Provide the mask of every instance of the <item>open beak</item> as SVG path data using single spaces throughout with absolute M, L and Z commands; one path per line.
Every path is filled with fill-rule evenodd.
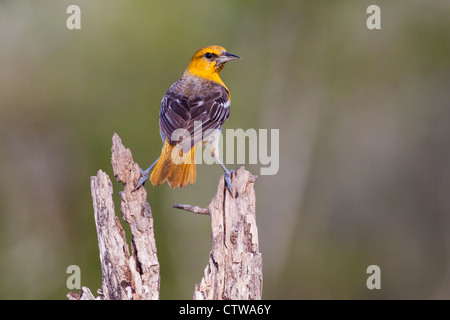
M 229 53 L 225 51 L 222 51 L 222 53 L 220 57 L 218 59 L 218 64 L 221 64 L 232 60 L 239 59 L 240 59 L 240 57 L 236 55 Z

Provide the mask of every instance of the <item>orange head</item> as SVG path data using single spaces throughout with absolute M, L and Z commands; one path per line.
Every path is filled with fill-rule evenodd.
M 187 72 L 200 77 L 212 80 L 217 82 L 222 83 L 219 76 L 220 71 L 224 68 L 225 63 L 232 60 L 239 59 L 239 57 L 233 54 L 227 52 L 223 47 L 214 45 L 201 48 L 195 52 L 186 71 Z

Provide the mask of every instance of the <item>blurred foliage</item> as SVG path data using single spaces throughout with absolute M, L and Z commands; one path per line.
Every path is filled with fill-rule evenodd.
M 24 1 L 1 0 L 0 11 L 0 299 L 66 299 L 66 268 L 73 263 L 81 267 L 82 284 L 95 290 L 101 286 L 101 274 L 88 178 L 102 168 L 113 178 L 110 163 L 111 136 L 116 131 L 144 168 L 158 156 L 161 146 L 158 124 L 159 102 L 170 85 L 180 77 L 194 51 L 203 45 L 218 44 L 243 58 L 226 66 L 221 76 L 232 93 L 232 115 L 224 128 L 280 128 L 280 172 L 274 176 L 260 176 L 256 184 L 260 244 L 264 259 L 264 299 L 329 298 L 333 299 L 450 298 L 450 55 L 450 1 L 416 1 L 242 1 L 100 1 Z M 191 299 L 195 282 L 200 282 L 210 249 L 209 220 L 172 209 L 173 202 L 207 205 L 214 193 L 221 170 L 218 166 L 201 165 L 196 185 L 179 190 L 146 185 L 153 212 L 162 275 L 161 290 L 162 299 Z M 366 6 L 376 3 L 381 7 L 382 30 L 371 31 L 366 28 Z M 366 288 L 366 267 L 372 264 L 381 266 L 382 289 L 371 291 Z M 66 7 L 73 3 L 81 6 L 81 30 L 66 29 Z M 259 175 L 259 165 L 247 165 L 252 172 Z M 117 193 L 122 186 L 114 182 Z

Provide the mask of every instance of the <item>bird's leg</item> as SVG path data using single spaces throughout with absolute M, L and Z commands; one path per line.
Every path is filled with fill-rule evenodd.
M 230 177 L 233 170 L 229 171 L 226 167 L 221 161 L 217 153 L 215 148 L 211 147 L 211 155 L 222 168 L 224 171 L 224 176 L 226 187 L 232 196 L 233 196 L 232 190 L 232 186 Z
M 141 187 L 148 179 L 150 175 L 150 172 L 154 166 L 155 166 L 159 159 L 159 156 L 145 171 L 141 169 L 140 168 L 141 173 L 141 177 L 137 184 L 137 185 L 132 191 L 132 192 L 135 191 Z

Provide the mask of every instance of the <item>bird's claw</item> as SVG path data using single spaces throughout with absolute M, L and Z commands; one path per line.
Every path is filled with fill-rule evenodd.
M 150 174 L 150 170 L 143 171 L 145 170 L 140 169 L 141 173 L 141 177 L 137 184 L 137 186 L 131 191 L 133 192 L 139 189 L 148 179 Z

